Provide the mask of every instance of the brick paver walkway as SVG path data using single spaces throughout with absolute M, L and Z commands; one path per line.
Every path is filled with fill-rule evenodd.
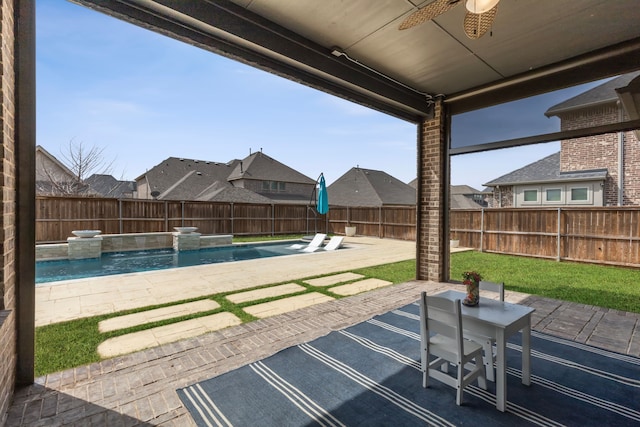
M 309 307 L 124 356 L 38 378 L 36 384 L 17 390 L 8 415 L 7 426 L 56 426 L 61 425 L 94 426 L 129 426 L 140 425 L 191 426 L 193 422 L 177 396 L 176 389 L 220 374 L 268 356 L 287 347 L 312 340 L 329 332 L 352 325 L 416 300 L 422 290 L 435 293 L 445 289 L 463 289 L 460 285 L 413 281 Z M 640 314 L 622 312 L 511 292 L 507 292 L 506 300 L 535 307 L 532 322 L 536 330 L 640 357 Z

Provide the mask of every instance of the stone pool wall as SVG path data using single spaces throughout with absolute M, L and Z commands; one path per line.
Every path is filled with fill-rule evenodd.
M 66 244 L 50 244 L 36 245 L 36 261 L 71 259 L 83 259 L 100 257 L 102 253 L 173 248 L 178 251 L 185 250 L 196 250 L 232 244 L 232 235 L 213 235 L 203 236 L 199 233 L 157 232 L 159 233 L 139 233 L 123 234 L 101 235 L 93 237 L 69 237 Z

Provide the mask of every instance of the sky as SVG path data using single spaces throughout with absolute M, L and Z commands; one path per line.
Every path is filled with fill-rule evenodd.
M 246 157 L 253 152 L 260 151 L 313 179 L 323 173 L 329 185 L 353 167 L 381 170 L 406 183 L 416 178 L 416 125 L 138 27 L 63 0 L 36 0 L 36 67 L 37 143 L 61 160 L 71 141 L 102 149 L 107 164 L 113 162 L 110 173 L 119 179 L 133 180 L 168 157 L 174 157 L 223 162 Z M 574 91 L 540 103 L 543 107 L 531 115 L 531 109 L 522 105 L 498 107 L 473 115 L 463 115 L 454 120 L 453 139 L 463 145 L 475 141 L 501 140 L 524 135 L 531 122 L 542 133 L 555 131 L 556 123 L 542 114 L 547 108 L 579 91 Z M 484 188 L 482 184 L 560 150 L 557 142 L 452 157 L 452 184 Z M 530 113 L 516 116 L 516 110 Z

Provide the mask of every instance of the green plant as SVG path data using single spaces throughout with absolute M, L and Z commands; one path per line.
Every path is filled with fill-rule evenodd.
M 464 271 L 462 275 L 464 284 L 479 283 L 482 278 L 480 274 L 475 271 Z

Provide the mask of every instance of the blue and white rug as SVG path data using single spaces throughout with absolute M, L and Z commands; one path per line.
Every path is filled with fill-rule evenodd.
M 418 305 L 410 305 L 308 343 L 289 348 L 263 360 L 179 390 L 178 394 L 199 426 L 464 426 L 515 426 L 528 425 L 551 426 L 640 426 L 640 359 L 603 350 L 532 331 L 532 385 L 527 387 L 521 384 L 520 335 L 514 337 L 508 344 L 507 411 L 503 413 L 496 410 L 494 384 L 490 382 L 486 391 L 474 386 L 466 389 L 463 406 L 455 405 L 455 390 L 432 379 L 428 389 L 422 388 L 422 375 L 420 371 Z

